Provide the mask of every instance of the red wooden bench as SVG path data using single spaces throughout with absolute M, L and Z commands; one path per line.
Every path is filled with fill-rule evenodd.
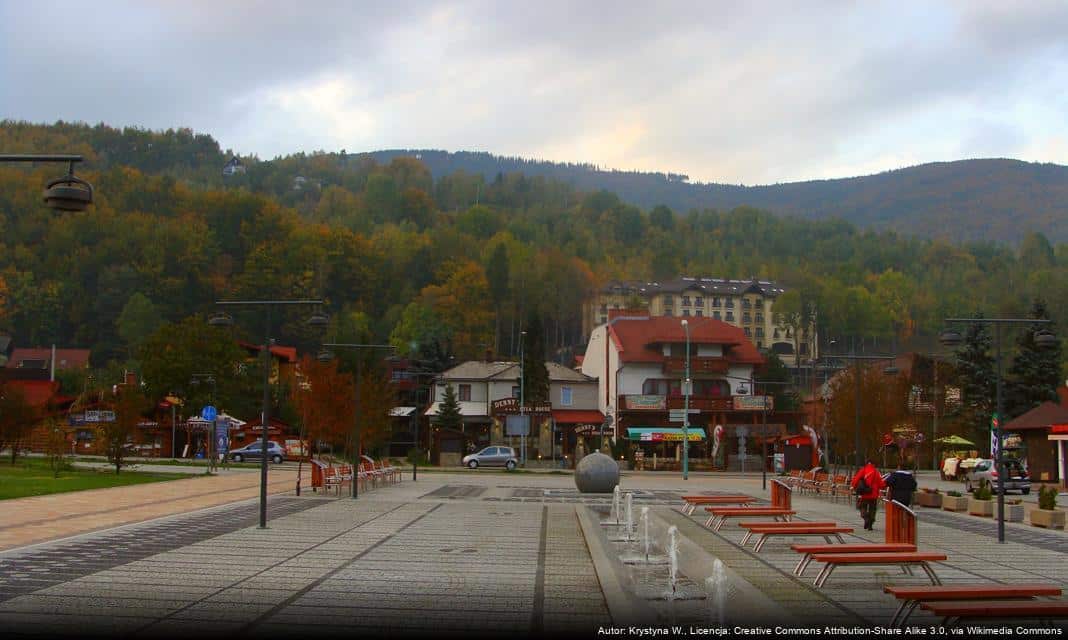
M 854 532 L 854 528 L 837 525 L 798 527 L 786 528 L 768 525 L 751 527 L 743 540 L 743 546 L 751 536 L 761 535 L 754 547 L 754 551 L 759 553 L 770 538 L 776 536 L 816 536 L 823 537 L 830 545 L 832 537 L 840 543 L 845 543 L 840 535 Z
M 1062 588 L 1051 584 L 984 584 L 962 585 L 957 584 L 940 586 L 896 586 L 888 585 L 884 587 L 884 592 L 895 596 L 901 603 L 887 626 L 903 625 L 918 605 L 922 603 L 941 601 L 1018 599 L 1048 596 L 1052 597 L 1062 595 Z
M 777 522 L 757 521 L 752 522 L 740 522 L 739 527 L 745 529 L 751 529 L 755 527 L 782 529 L 801 529 L 815 527 L 826 527 L 841 526 L 836 522 L 822 522 L 800 521 Z M 745 546 L 751 538 L 751 531 L 743 537 L 739 544 Z
M 803 555 L 795 567 L 794 574 L 801 576 L 811 562 L 813 555 L 824 553 L 884 553 L 913 552 L 917 551 L 916 514 L 910 509 L 897 501 L 887 501 L 884 511 L 886 515 L 886 525 L 883 543 L 861 543 L 842 545 L 829 544 L 823 545 L 793 545 L 791 549 Z
M 943 617 L 943 625 L 954 626 L 962 619 L 990 618 L 995 619 L 1026 619 L 1030 621 L 1048 621 L 1059 618 L 1068 618 L 1068 601 L 1059 600 L 1055 601 L 963 601 L 925 602 L 921 604 L 922 608 L 930 611 L 936 616 Z
M 705 507 L 710 515 L 705 525 L 716 531 L 720 529 L 728 518 L 749 516 L 756 517 L 771 517 L 777 520 L 781 519 L 789 520 L 796 512 L 791 509 L 792 495 L 792 489 L 780 480 L 773 480 L 771 486 L 771 505 L 767 507 Z
M 692 514 L 695 510 L 697 506 L 706 505 L 733 505 L 746 506 L 751 503 L 755 502 L 759 499 L 750 496 L 740 495 L 732 495 L 730 496 L 681 496 L 684 503 L 682 507 L 682 512 L 688 515 Z
M 928 563 L 946 561 L 947 555 L 939 553 L 914 551 L 916 552 L 853 553 L 829 553 L 812 555 L 812 561 L 823 562 L 824 566 L 814 581 L 814 585 L 818 588 L 822 587 L 835 569 L 840 565 L 863 566 L 898 566 L 903 567 L 920 566 L 931 580 L 933 585 L 941 585 L 941 581 Z

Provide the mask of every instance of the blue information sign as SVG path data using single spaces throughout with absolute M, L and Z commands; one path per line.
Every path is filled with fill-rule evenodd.
M 215 420 L 215 454 L 224 456 L 228 453 L 229 431 L 229 420 L 225 418 Z
M 217 416 L 217 409 L 211 405 L 207 405 L 202 409 L 201 416 L 203 419 L 210 422 L 215 420 Z

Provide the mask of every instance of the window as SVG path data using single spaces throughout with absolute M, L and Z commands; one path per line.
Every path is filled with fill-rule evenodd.
M 757 341 L 756 345 L 757 349 L 763 349 L 763 344 L 761 341 Z
M 749 327 L 745 327 L 744 330 L 746 337 L 751 337 L 751 331 Z
M 759 338 L 763 338 L 764 336 L 764 329 L 761 327 L 757 327 L 755 331 L 756 336 Z
M 669 295 L 665 295 L 664 297 L 664 301 L 663 303 L 665 307 L 668 307 L 673 306 L 673 296 Z
M 682 315 L 685 317 L 689 317 L 690 315 L 690 310 L 688 309 L 683 309 L 682 311 Z
M 689 307 L 690 305 L 690 297 L 688 296 L 682 296 L 681 299 L 681 306 Z
M 727 297 L 725 300 L 725 307 L 731 309 L 735 308 L 734 307 L 734 299 L 731 297 Z
M 670 308 L 666 308 L 665 311 L 664 315 L 668 317 L 672 317 L 673 315 L 673 310 Z
M 561 395 L 561 406 L 572 406 L 573 402 L 572 393 L 572 388 L 568 386 L 563 386 L 560 391 Z
M 756 317 L 756 322 L 761 324 L 764 323 L 764 317 L 762 313 L 757 313 L 755 317 Z
M 697 296 L 694 301 L 694 305 L 699 308 L 703 308 L 704 304 L 704 298 L 699 296 Z
M 755 301 L 755 305 L 756 309 L 763 309 L 763 298 L 757 298 Z
M 695 316 L 699 317 L 703 317 L 703 310 L 699 308 L 695 310 Z
M 680 379 L 646 379 L 643 384 L 643 395 L 659 395 L 677 397 L 682 397 L 682 387 Z
M 514 385 L 511 389 L 511 397 L 515 398 L 519 398 L 520 396 L 520 386 L 516 385 Z
M 458 394 L 458 401 L 471 401 L 471 384 L 460 384 Z
M 712 307 L 719 307 L 721 306 L 719 297 L 713 297 L 712 300 Z
M 486 456 L 490 456 L 497 455 L 498 451 L 498 447 L 488 447 L 478 453 L 479 455 Z
M 735 318 L 733 312 L 729 311 L 726 314 L 726 321 L 730 322 L 734 322 Z
M 742 301 L 742 305 L 743 309 L 750 309 L 751 307 L 751 301 L 747 298 L 743 298 Z
M 779 339 L 780 337 L 780 332 L 778 328 L 773 329 L 773 338 L 775 339 Z
M 607 323 L 607 316 L 602 315 L 600 318 L 600 324 L 604 324 Z
M 743 323 L 752 323 L 752 318 L 749 312 L 744 312 L 743 315 Z
M 602 304 L 600 307 L 600 313 L 605 314 L 606 314 L 608 308 L 607 304 Z

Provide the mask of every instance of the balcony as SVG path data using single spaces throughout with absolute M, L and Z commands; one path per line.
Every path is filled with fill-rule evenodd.
M 726 359 L 719 357 L 691 357 L 690 362 L 690 367 L 691 377 L 700 374 L 725 374 L 729 372 L 729 363 Z M 680 357 L 668 357 L 663 360 L 663 370 L 664 374 L 675 374 L 684 375 L 686 370 L 686 360 L 684 355 Z

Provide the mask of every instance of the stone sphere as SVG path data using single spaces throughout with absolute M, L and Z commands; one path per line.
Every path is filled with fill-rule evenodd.
M 612 493 L 619 482 L 619 466 L 613 458 L 600 452 L 595 452 L 582 458 L 576 467 L 574 478 L 576 486 L 581 493 Z

